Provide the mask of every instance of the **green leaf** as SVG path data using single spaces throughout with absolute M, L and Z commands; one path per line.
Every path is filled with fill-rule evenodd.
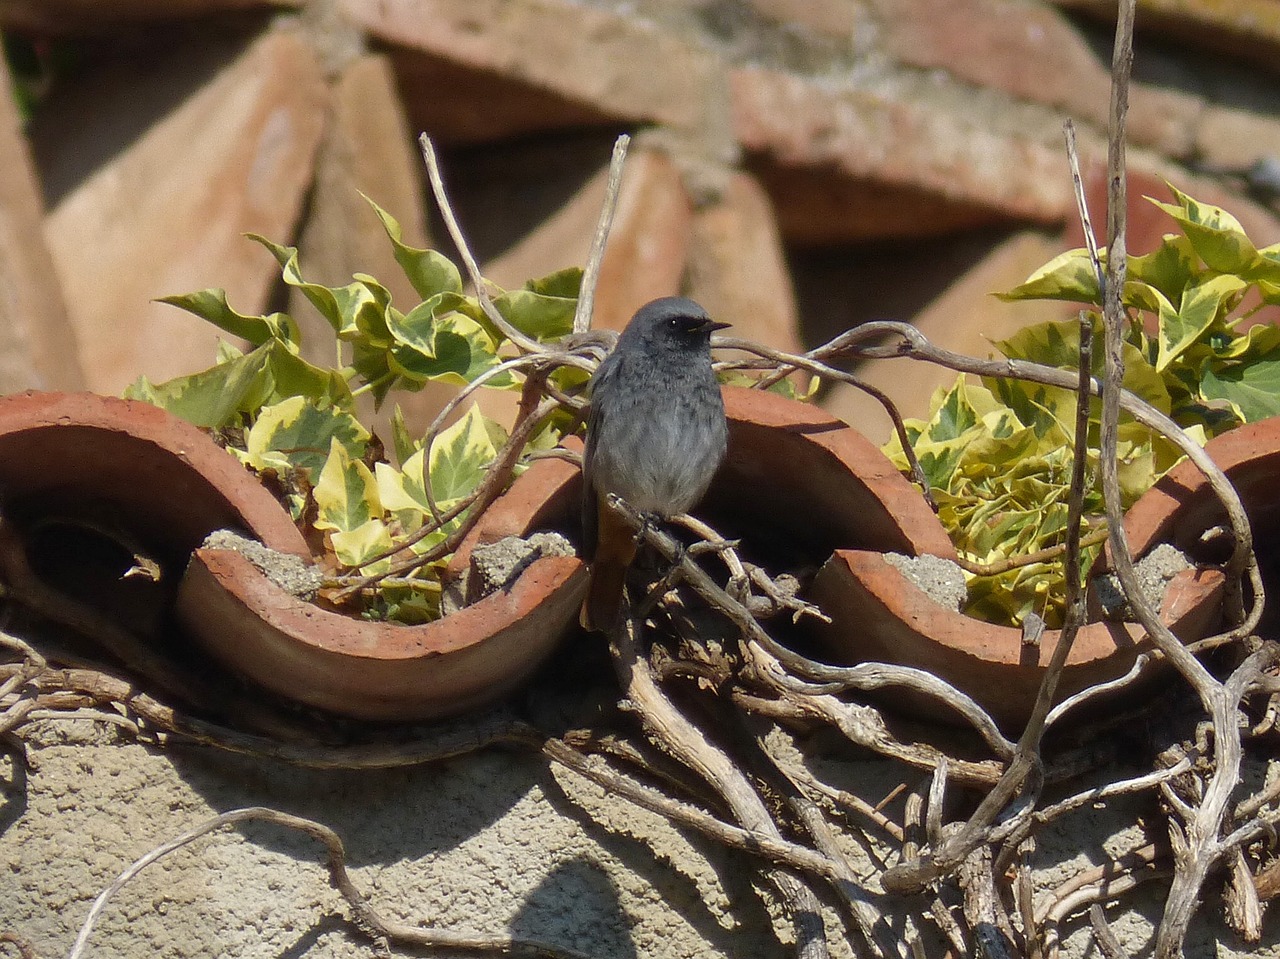
M 219 338 L 216 350 L 215 359 L 215 366 L 241 358 L 245 355 L 244 351 L 230 341 Z
M 227 361 L 207 370 L 156 384 L 142 378 L 125 392 L 126 397 L 146 400 L 197 426 L 215 430 L 235 423 L 240 414 L 256 410 L 270 393 L 272 382 L 267 366 L 271 345 L 267 344 L 244 356 Z
M 389 551 L 393 544 L 392 536 L 386 525 L 379 519 L 372 519 L 349 531 L 338 530 L 330 533 L 329 542 L 339 563 L 348 568 L 355 569 L 362 567 L 374 557 Z
M 316 529 L 350 532 L 375 519 L 380 519 L 383 513 L 376 481 L 372 472 L 361 460 L 353 458 L 341 442 L 336 438 L 331 441 L 330 451 L 313 492 L 319 513 L 314 523 Z
M 368 387 L 367 391 L 374 397 L 375 408 L 379 408 L 389 392 L 400 380 L 399 374 L 390 367 L 390 347 L 380 347 L 364 341 L 354 341 L 352 345 L 352 370 Z
M 576 302 L 575 298 L 549 296 L 526 289 L 504 292 L 494 300 L 494 304 L 502 315 L 514 326 L 526 335 L 542 340 L 551 340 L 561 338 L 572 331 Z
M 273 387 L 270 399 L 281 399 L 293 396 L 303 397 L 316 404 L 334 405 L 348 409 L 352 407 L 353 399 L 349 385 L 339 371 L 317 367 L 307 361 L 300 356 L 285 349 L 271 345 L 267 357 L 267 368 L 271 374 Z
M 374 210 L 393 245 L 395 258 L 419 296 L 426 300 L 438 294 L 446 292 L 461 294 L 463 288 L 460 273 L 454 264 L 437 251 L 410 247 L 402 241 L 402 229 L 398 221 L 380 207 L 366 195 L 366 200 Z
M 382 317 L 389 305 L 390 294 L 375 281 L 371 283 L 358 280 L 341 287 L 330 287 L 306 281 L 301 275 L 297 248 L 282 246 L 260 235 L 251 233 L 246 235 L 270 251 L 281 265 L 283 282 L 300 290 L 330 325 L 337 335 L 345 339 L 353 339 L 386 328 Z
M 267 468 L 303 468 L 313 478 L 327 463 L 335 443 L 344 449 L 349 459 L 359 459 L 364 453 L 369 436 L 368 431 L 348 412 L 331 407 L 319 408 L 302 396 L 294 396 L 263 409 L 246 435 L 246 450 L 241 456 L 243 462 L 259 470 Z
M 995 294 L 998 298 L 1007 301 L 1050 299 L 1094 304 L 1098 302 L 1099 295 L 1097 275 L 1086 249 L 1076 249 L 1061 254 L 1033 273 L 1021 284 L 1009 291 Z
M 1263 280 L 1258 280 L 1257 286 L 1261 294 L 1263 302 L 1272 305 L 1280 305 L 1280 283 L 1274 283 Z
M 403 464 L 416 452 L 421 448 L 421 443 L 409 433 L 401 407 L 397 404 L 392 412 L 390 423 L 393 445 L 398 463 Z
M 375 477 L 378 484 L 380 499 L 386 511 L 396 514 L 405 528 L 410 531 L 419 527 L 424 516 L 430 513 L 430 506 L 424 489 L 423 466 L 423 450 L 418 450 L 405 459 L 403 466 L 400 470 L 384 463 L 375 464 Z
M 1224 273 L 1185 288 L 1177 314 L 1169 315 L 1161 312 L 1159 327 L 1159 346 L 1156 369 L 1162 371 L 1188 347 L 1202 337 L 1215 323 L 1220 322 L 1238 302 L 1247 283 L 1236 276 Z
M 1280 415 L 1280 328 L 1268 325 L 1260 325 L 1252 328 L 1231 347 L 1229 362 L 1212 363 L 1204 372 L 1200 384 L 1201 395 L 1208 401 L 1220 400 L 1229 403 L 1243 421 L 1252 422 L 1271 416 Z
M 1152 203 L 1172 216 L 1182 227 L 1193 248 L 1206 265 L 1217 272 L 1242 274 L 1253 268 L 1259 259 L 1258 252 L 1247 236 L 1238 220 L 1220 207 L 1197 201 L 1169 185 L 1176 202 L 1171 204 L 1148 198 Z
M 1165 234 L 1158 249 L 1147 254 L 1129 257 L 1127 261 L 1127 281 L 1140 281 L 1157 290 L 1170 302 L 1179 300 L 1185 287 L 1192 283 L 1199 275 L 1199 261 L 1189 240 L 1182 234 Z
M 1010 359 L 1024 359 L 1068 370 L 1078 369 L 1079 359 L 1079 323 L 1075 319 L 1036 324 L 1023 328 L 1005 340 L 993 341 L 993 345 Z M 1123 386 L 1165 413 L 1170 409 L 1170 397 L 1163 379 L 1137 348 L 1126 342 L 1121 348 L 1125 369 Z M 1103 336 L 1100 323 L 1095 322 L 1092 374 L 1100 377 L 1104 368 Z M 1053 387 L 1044 387 L 1043 403 L 1052 400 L 1060 406 L 1064 403 L 1074 407 L 1074 394 L 1068 390 L 1055 391 Z M 999 385 L 998 393 L 1004 398 L 1008 388 Z M 1017 408 L 1020 418 L 1030 412 Z
M 229 306 L 223 289 L 206 289 L 197 292 L 161 297 L 155 301 L 176 306 L 209 322 L 233 336 L 246 340 L 256 347 L 274 338 L 298 347 L 301 341 L 301 334 L 296 322 L 288 314 L 274 313 L 264 316 L 252 316 L 239 313 Z
M 538 279 L 532 279 L 526 282 L 525 289 L 548 297 L 572 299 L 576 301 L 580 294 L 583 271 L 580 267 L 568 267 Z
M 398 374 L 418 383 L 436 380 L 463 386 L 499 363 L 494 342 L 481 324 L 461 312 L 448 310 L 448 296 L 425 301 L 393 325 L 391 331 L 397 342 L 391 348 L 388 355 L 388 366 Z M 493 387 L 510 386 L 515 382 L 513 377 L 505 375 L 489 382 Z
M 428 470 L 432 491 L 438 505 L 445 508 L 472 492 L 484 476 L 487 468 L 495 459 L 506 438 L 505 432 L 500 425 L 484 416 L 473 403 L 462 418 L 439 434 L 431 448 Z

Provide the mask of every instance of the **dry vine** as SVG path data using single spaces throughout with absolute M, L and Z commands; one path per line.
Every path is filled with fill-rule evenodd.
M 830 380 L 858 382 L 838 365 L 850 359 L 908 357 L 983 376 L 1006 376 L 1072 389 L 1078 397 L 1069 540 L 1063 548 L 1068 616 L 1028 724 L 1013 741 L 972 697 L 928 672 L 887 663 L 829 666 L 783 645 L 767 627 L 772 618 L 823 617 L 788 581 L 742 559 L 734 542 L 692 518 L 682 522 L 688 544 L 618 502 L 611 503 L 666 570 L 608 642 L 623 709 L 639 721 L 616 729 L 547 733 L 509 709 L 437 726 L 428 738 L 350 743 L 322 741 L 245 705 L 248 728 L 232 728 L 201 715 L 209 691 L 173 671 L 118 625 L 52 591 L 30 573 L 20 540 L 0 521 L 0 568 L 8 602 L 101 643 L 148 679 L 142 686 L 96 664 L 47 656 L 22 639 L 0 633 L 0 745 L 18 771 L 25 761 L 20 729 L 37 719 L 84 718 L 111 723 L 156 747 L 179 739 L 312 767 L 373 769 L 420 764 L 500 744 L 539 751 L 548 761 L 756 861 L 793 925 L 796 955 L 810 959 L 829 956 L 832 935 L 821 905 L 834 904 L 857 954 L 910 959 L 931 954 L 1053 957 L 1059 953 L 1064 923 L 1087 923 L 1099 950 L 1110 959 L 1125 954 L 1101 910 L 1141 884 L 1168 880 L 1168 897 L 1154 947 L 1157 959 L 1180 956 L 1193 913 L 1211 877 L 1226 876 L 1225 914 L 1242 936 L 1257 939 L 1262 903 L 1280 892 L 1280 871 L 1250 867 L 1258 843 L 1273 839 L 1280 814 L 1280 786 L 1236 797 L 1245 737 L 1273 732 L 1279 653 L 1253 638 L 1264 598 L 1246 515 L 1228 479 L 1173 422 L 1118 386 L 1124 269 L 1124 126 L 1135 3 L 1121 5 L 1113 69 L 1105 294 L 1106 372 L 1100 381 L 1089 376 L 1092 325 L 1082 318 L 1079 373 L 1013 361 L 978 360 L 939 349 L 907 323 L 870 322 L 804 354 L 788 354 L 738 339 L 717 337 L 715 346 L 747 354 L 720 368 L 760 371 L 763 386 L 800 371 Z M 1187 649 L 1168 632 L 1137 588 L 1121 522 L 1116 472 L 1116 425 L 1121 410 L 1175 442 L 1209 479 L 1228 516 L 1236 550 L 1226 568 L 1235 619 L 1227 631 Z M 609 336 L 590 332 L 592 297 L 622 173 L 627 139 L 619 140 L 572 335 L 562 346 L 540 344 L 509 328 L 492 301 L 449 204 L 435 151 L 424 137 L 423 152 L 433 190 L 485 312 L 518 350 L 490 375 L 519 371 L 526 378 L 517 424 L 474 496 L 423 527 L 428 532 L 465 513 L 462 529 L 440 548 L 447 553 L 508 482 L 530 434 L 558 407 L 581 411 L 583 399 L 558 392 L 547 378 L 560 365 L 591 371 L 609 345 Z M 1136 682 L 1156 659 L 1168 660 L 1198 700 L 1205 718 L 1192 741 L 1171 744 L 1144 772 L 1064 796 L 1060 785 L 1081 771 L 1081 757 L 1045 750 L 1045 735 L 1083 702 Z M 1110 551 L 1127 595 L 1155 646 L 1123 677 L 1055 703 L 1055 687 L 1084 614 L 1079 574 L 1088 408 L 1091 396 L 1103 398 L 1102 456 Z M 79 956 L 109 898 L 148 864 L 214 830 L 254 818 L 305 832 L 325 845 L 330 881 L 348 903 L 353 923 L 373 938 L 412 947 L 439 947 L 501 955 L 578 956 L 566 948 L 499 937 L 472 937 L 384 920 L 347 875 L 342 840 L 325 826 L 274 810 L 255 808 L 226 813 L 193 828 L 134 862 L 94 903 L 70 956 Z M 1031 839 L 1045 826 L 1115 796 L 1150 796 L 1152 812 L 1163 811 L 1166 836 L 1036 896 Z M 828 729 L 848 744 L 901 764 L 906 799 L 899 823 L 870 800 L 822 779 L 805 760 L 798 733 Z M 869 694 L 884 688 L 905 689 L 951 711 L 966 731 L 930 742 L 902 738 Z M 873 876 L 853 867 L 850 837 L 873 834 L 883 853 Z M 1103 271 L 1080 184 L 1073 130 L 1067 125 L 1068 151 L 1085 231 L 1100 278 Z M 1236 651 L 1233 671 L 1221 680 L 1196 656 L 1225 646 Z M 387 575 L 400 575 L 437 556 L 405 553 Z M 1253 698 L 1269 702 L 1252 731 L 1240 720 Z M 430 437 L 482 381 L 468 388 L 436 418 Z M 18 934 L 0 931 L 0 944 L 34 955 Z M 347 593 L 366 589 L 373 579 L 340 583 Z M 1253 607 L 1244 609 L 1245 579 L 1252 588 Z M 882 397 L 901 436 L 902 419 Z M 948 807 L 968 814 L 949 823 Z

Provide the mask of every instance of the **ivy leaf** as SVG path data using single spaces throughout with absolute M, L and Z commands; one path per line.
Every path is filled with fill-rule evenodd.
M 979 422 L 980 417 L 979 408 L 984 412 L 994 408 L 994 397 L 991 403 L 986 403 L 985 390 L 981 391 L 970 386 L 963 373 L 949 391 L 941 392 L 940 398 L 936 393 L 937 408 L 925 433 L 930 440 L 941 442 L 959 438 Z
M 1004 340 L 993 341 L 993 345 L 1010 359 L 1025 359 L 1068 370 L 1078 369 L 1079 359 L 1079 323 L 1075 319 L 1040 323 L 1025 327 Z M 1125 368 L 1123 386 L 1164 412 L 1169 412 L 1171 402 L 1168 390 L 1160 374 L 1137 348 L 1129 343 L 1123 343 L 1122 351 Z M 1100 321 L 1095 320 L 1092 375 L 1101 376 L 1104 366 L 1103 339 Z M 1044 386 L 1045 398 L 1055 396 L 1058 406 L 1066 402 L 1073 409 L 1075 402 L 1073 391 Z M 1002 380 L 996 391 L 1004 398 L 1009 390 Z M 1015 406 L 1015 410 L 1022 416 L 1023 410 Z
M 359 459 L 351 456 L 344 445 L 335 437 L 331 442 L 330 450 L 313 491 L 318 511 L 314 525 L 317 529 L 347 532 L 356 530 L 371 520 L 380 519 L 383 513 L 376 480 L 371 470 Z
M 1159 340 L 1156 369 L 1162 371 L 1188 347 L 1199 339 L 1237 304 L 1247 283 L 1231 273 L 1215 276 L 1186 288 L 1183 292 L 1178 312 L 1171 316 L 1161 312 L 1159 326 Z
M 281 265 L 283 282 L 300 290 L 342 339 L 353 339 L 365 336 L 377 341 L 376 330 L 385 329 L 384 315 L 389 305 L 390 295 L 380 284 L 356 279 L 350 284 L 339 287 L 330 287 L 306 281 L 301 275 L 297 248 L 282 246 L 260 235 L 251 233 L 246 235 L 270 251 Z
M 1093 304 L 1098 302 L 1099 296 L 1097 276 L 1087 251 L 1081 247 L 1061 254 L 1033 273 L 1021 284 L 1009 291 L 995 294 L 1000 300 L 1011 301 L 1049 299 Z
M 329 404 L 351 409 L 353 400 L 349 385 L 339 371 L 317 367 L 289 350 L 269 345 L 266 366 L 271 375 L 273 387 L 271 398 L 280 399 L 293 396 L 303 397 L 316 404 Z
M 1160 246 L 1148 254 L 1129 257 L 1127 261 L 1127 280 L 1142 282 L 1158 291 L 1170 302 L 1179 300 L 1184 289 L 1197 278 L 1199 271 L 1199 261 L 1189 240 L 1182 234 L 1165 234 L 1162 239 Z
M 536 339 L 545 340 L 559 339 L 572 331 L 576 302 L 574 298 L 545 295 L 528 289 L 504 292 L 494 300 L 494 304 L 500 313 L 514 326 L 523 333 Z
M 1259 325 L 1250 329 L 1231 350 L 1232 361 L 1228 363 L 1211 363 L 1204 371 L 1200 384 L 1200 393 L 1205 399 L 1226 401 L 1244 422 L 1253 422 L 1271 416 L 1280 415 L 1280 328 L 1268 325 Z
M 1258 280 L 1257 286 L 1261 294 L 1263 302 L 1270 305 L 1280 305 L 1280 282 L 1274 283 L 1263 280 Z
M 1248 277 L 1263 289 L 1264 297 L 1280 295 L 1280 243 L 1259 250 L 1259 260 Z M 1268 302 L 1275 303 L 1276 299 L 1268 299 Z
M 231 335 L 245 340 L 256 347 L 272 339 L 280 340 L 296 348 L 301 342 L 301 334 L 295 319 L 283 313 L 274 313 L 263 316 L 252 316 L 239 313 L 229 306 L 224 289 L 206 289 L 197 292 L 161 297 L 155 301 L 176 306 L 209 322 Z
M 155 384 L 142 377 L 125 391 L 125 398 L 141 399 L 160 407 L 197 426 L 212 429 L 219 429 L 232 424 L 240 414 L 256 409 L 271 394 L 272 380 L 267 367 L 271 346 L 267 344 L 246 355 L 219 364 L 207 370 Z
M 481 324 L 461 312 L 447 309 L 448 299 L 437 297 L 423 303 L 393 325 L 391 331 L 397 342 L 391 348 L 388 354 L 389 367 L 400 375 L 418 384 L 431 380 L 464 385 L 500 363 L 494 342 Z M 511 386 L 515 381 L 509 375 L 490 382 L 492 386 Z
M 1182 227 L 1190 243 L 1203 262 L 1212 269 L 1221 273 L 1243 274 L 1255 266 L 1259 259 L 1259 254 L 1236 218 L 1219 207 L 1197 201 L 1168 184 L 1176 203 L 1167 203 L 1147 197 L 1149 201 L 1172 216 Z
M 421 443 L 410 435 L 401 407 L 397 404 L 392 413 L 390 420 L 393 447 L 395 451 L 397 460 L 402 466 L 421 447 Z
M 472 492 L 484 476 L 488 467 L 495 459 L 507 436 L 501 425 L 485 417 L 474 403 L 457 422 L 440 433 L 431 447 L 428 472 L 434 498 L 441 508 L 446 508 Z
M 368 197 L 364 196 L 381 222 L 393 246 L 395 258 L 419 296 L 426 300 L 445 292 L 461 294 L 463 288 L 460 274 L 456 266 L 446 257 L 434 250 L 413 248 L 402 241 L 402 229 L 398 221 Z
M 358 570 L 374 557 L 387 552 L 393 545 L 392 535 L 383 520 L 374 518 L 349 531 L 338 530 L 331 533 L 328 538 L 337 561 L 345 567 Z
M 525 289 L 547 297 L 572 299 L 576 301 L 580 294 L 583 271 L 580 267 L 568 267 L 538 279 L 532 279 L 526 282 Z
M 375 345 L 366 341 L 358 341 L 352 342 L 352 369 L 368 386 L 368 390 L 374 399 L 375 409 L 380 408 L 390 390 L 396 385 L 400 378 L 398 372 L 391 368 L 390 359 L 390 347 Z
M 241 456 L 242 461 L 258 470 L 269 468 L 303 468 L 312 476 L 327 464 L 335 443 L 342 447 L 350 459 L 359 459 L 364 453 L 369 436 L 368 431 L 348 412 L 331 407 L 319 408 L 302 396 L 294 396 L 262 409 L 246 436 L 246 450 Z
M 358 294 L 348 320 L 348 313 L 343 311 L 344 327 L 354 326 L 356 332 L 342 335 L 343 339 L 354 340 L 362 337 L 373 343 L 388 346 L 392 339 L 388 326 L 387 315 L 391 308 L 391 293 L 371 275 L 358 272 L 353 274 L 354 286 L 362 287 L 368 298 Z
M 215 365 L 219 365 L 243 357 L 246 353 L 231 341 L 219 338 L 216 349 L 215 360 Z

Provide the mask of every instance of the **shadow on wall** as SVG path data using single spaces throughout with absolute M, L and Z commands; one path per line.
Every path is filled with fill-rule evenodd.
M 219 811 L 264 804 L 285 812 L 317 820 L 336 830 L 344 841 L 350 867 L 425 859 L 448 851 L 493 825 L 526 796 L 538 779 L 542 762 L 535 756 L 526 757 L 495 751 L 468 755 L 466 759 L 398 769 L 344 770 L 308 769 L 209 750 L 168 750 L 166 754 L 178 775 Z M 268 824 L 248 823 L 240 830 L 252 843 L 304 861 L 316 857 L 316 843 L 307 836 Z
M 599 867 L 583 859 L 576 859 L 559 865 L 544 878 L 525 900 L 508 928 L 513 937 L 528 940 L 569 944 L 592 954 L 620 959 L 637 959 L 638 954 L 630 933 L 632 923 L 622 908 L 616 886 Z
M 627 871 L 648 881 L 660 891 L 668 909 L 688 925 L 721 956 L 758 957 L 773 955 L 780 948 L 771 931 L 772 923 L 753 882 L 760 874 L 754 862 L 694 833 L 683 834 L 699 855 L 675 859 L 661 841 L 649 838 L 642 824 L 647 813 L 635 810 L 623 820 L 615 816 L 611 825 L 597 820 L 590 810 L 566 794 L 560 781 L 547 774 L 542 783 L 547 801 L 559 815 L 578 822 L 586 833 L 620 861 Z M 703 870 L 702 883 L 718 884 L 733 913 L 731 922 L 715 911 L 694 875 Z M 635 954 L 635 944 L 628 942 L 628 952 L 613 953 L 591 946 L 587 951 L 627 959 Z M 643 955 L 661 955 L 660 943 L 639 944 Z M 512 931 L 535 933 L 533 925 L 519 929 L 513 924 Z M 573 868 L 592 868 L 585 863 L 567 864 Z M 555 876 L 553 872 L 542 885 L 547 886 Z M 538 892 L 549 896 L 550 888 Z

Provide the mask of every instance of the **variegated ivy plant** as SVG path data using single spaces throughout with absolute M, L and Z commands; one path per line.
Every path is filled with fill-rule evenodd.
M 1129 258 L 1123 300 L 1129 316 L 1124 349 L 1124 386 L 1169 416 L 1200 442 L 1242 423 L 1280 414 L 1280 327 L 1247 322 L 1262 305 L 1280 305 L 1280 244 L 1257 250 L 1235 217 L 1222 209 L 1197 201 L 1171 187 L 1175 202 L 1150 201 L 1170 215 L 1181 232 L 1166 234 L 1154 252 Z M 907 433 L 939 506 L 939 516 L 961 555 L 987 566 L 1058 544 L 1065 536 L 1075 402 L 1073 392 L 1009 379 L 985 379 L 979 384 L 963 377 L 934 396 L 928 421 L 908 420 Z M 1062 565 L 1056 561 L 1018 567 L 993 575 L 969 575 L 968 613 L 992 622 L 1020 624 L 1030 612 L 1042 616 L 1051 627 L 1062 622 Z M 1051 299 L 1100 307 L 1097 276 L 1086 249 L 1061 254 L 1001 298 L 1007 300 Z M 1173 465 L 1178 455 L 1171 444 L 1122 414 L 1119 451 L 1122 493 L 1126 507 Z M 1079 322 L 1070 320 L 1033 325 L 993 345 L 1006 356 L 1073 370 L 1079 365 Z M 1103 508 L 1095 460 L 1091 458 L 1085 522 L 1101 524 Z M 885 449 L 904 470 L 906 461 L 896 438 Z M 1097 400 L 1091 422 L 1090 448 L 1096 451 L 1099 417 Z M 1094 374 L 1101 372 L 1101 349 L 1094 350 Z M 1095 547 L 1084 555 L 1086 566 L 1100 547 Z
M 227 446 L 248 468 L 277 478 L 296 520 L 305 521 L 320 534 L 337 574 L 368 576 L 386 572 L 394 547 L 421 529 L 431 515 L 431 499 L 442 515 L 474 491 L 508 437 L 503 427 L 471 406 L 456 423 L 440 432 L 429 446 L 409 433 L 397 406 L 391 422 L 396 465 L 383 461 L 368 429 L 356 419 L 356 397 L 369 392 L 379 406 L 393 389 L 418 390 L 432 381 L 464 385 L 501 363 L 505 337 L 485 315 L 476 297 L 466 295 L 458 268 L 439 252 L 405 245 L 398 222 L 370 201 L 394 248 L 394 256 L 422 300 L 403 313 L 376 278 L 359 273 L 344 287 L 327 287 L 304 280 L 295 250 L 252 235 L 279 260 L 285 284 L 298 288 L 333 328 L 338 367 L 324 369 L 302 358 L 299 324 L 285 312 L 254 316 L 237 313 L 219 289 L 164 298 L 251 345 L 249 353 L 223 341 L 212 368 L 158 384 L 141 377 L 125 394 L 164 408 L 227 439 Z M 575 267 L 496 296 L 493 303 L 510 324 L 539 341 L 556 340 L 570 332 L 582 274 Z M 382 584 L 376 598 L 366 604 L 365 615 L 419 623 L 439 616 L 440 575 L 448 556 Z M 408 546 L 420 556 L 444 541 L 460 521 L 458 517 Z M 567 418 L 553 418 L 531 442 L 535 446 L 554 445 Z M 518 388 L 517 378 L 505 372 L 486 381 L 487 388 Z M 583 374 L 570 368 L 552 374 L 564 387 Z

